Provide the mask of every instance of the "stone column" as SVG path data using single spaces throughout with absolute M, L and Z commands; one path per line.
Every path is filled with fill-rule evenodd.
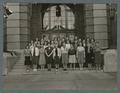
M 32 12 L 31 25 L 31 31 L 30 38 L 34 40 L 35 40 L 36 37 L 40 38 L 40 32 L 42 28 L 42 15 L 41 8 L 42 8 L 41 4 L 32 4 Z
M 78 4 L 77 5 L 76 4 L 74 9 L 75 13 L 74 11 L 75 17 L 75 29 L 76 31 L 75 30 L 76 35 L 80 37 L 80 38 L 84 38 L 85 36 L 84 23 L 84 5 L 82 4 Z
M 7 20 L 7 34 L 6 32 L 7 40 L 6 39 L 7 48 L 8 50 L 23 49 L 28 41 L 29 41 L 29 33 L 30 31 L 29 26 L 30 28 L 29 24 L 30 20 L 29 19 L 29 13 L 28 4 L 18 3 L 9 3 L 7 4 L 9 8 L 13 11 L 13 14 L 10 15 Z
M 95 40 L 99 41 L 101 47 L 106 48 L 108 48 L 108 32 L 107 17 L 107 9 L 106 4 L 93 4 L 93 16 L 94 20 L 93 18 L 94 22 L 94 36 Z
M 85 13 L 85 29 L 86 37 L 94 38 L 94 26 L 93 13 L 93 4 L 85 4 L 84 8 L 85 7 L 84 9 Z

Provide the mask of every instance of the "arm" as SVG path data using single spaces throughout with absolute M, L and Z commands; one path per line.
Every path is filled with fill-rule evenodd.
M 51 56 L 53 54 L 54 50 L 53 48 L 52 52 L 47 56 Z
M 62 53 L 61 52 L 61 48 L 59 48 L 59 58 L 61 58 Z
M 77 48 L 76 54 L 76 58 L 78 58 L 78 50 Z
M 48 55 L 46 49 L 45 48 L 45 53 L 47 57 Z

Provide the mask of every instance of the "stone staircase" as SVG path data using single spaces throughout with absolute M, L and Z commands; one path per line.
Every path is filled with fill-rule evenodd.
M 23 74 L 21 73 L 25 72 L 24 59 L 24 55 L 23 50 L 20 50 L 20 58 L 16 63 L 13 68 L 11 72 L 7 73 L 10 74 Z
M 53 68 L 51 72 L 47 71 L 47 69 L 46 69 L 43 71 L 39 71 L 35 72 L 31 71 L 30 72 L 26 72 L 24 64 L 24 57 L 25 59 L 23 50 L 20 50 L 20 58 L 16 63 L 11 71 L 11 72 L 8 73 L 8 75 L 14 75 L 27 74 L 35 74 L 48 73 L 54 73 L 55 72 Z M 78 68 L 74 71 L 72 71 L 73 72 L 103 72 L 103 70 L 97 70 L 99 71 L 93 70 L 82 70 L 80 71 Z M 61 69 L 60 68 L 58 72 L 61 73 L 59 72 L 63 73 L 64 72 L 62 68 Z M 69 71 L 66 72 L 71 72 L 71 71 L 67 70 Z

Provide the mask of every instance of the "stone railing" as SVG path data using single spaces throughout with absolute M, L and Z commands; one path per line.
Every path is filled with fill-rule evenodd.
M 104 56 L 104 72 L 117 72 L 117 49 L 109 49 L 105 51 Z
M 21 53 L 19 52 L 13 52 L 12 55 L 9 53 L 3 53 L 3 75 L 7 75 L 13 68 L 16 63 L 17 63 L 20 58 Z

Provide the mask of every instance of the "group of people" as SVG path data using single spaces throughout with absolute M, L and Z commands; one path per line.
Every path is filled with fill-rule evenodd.
M 51 40 L 47 39 L 47 40 L 43 38 L 40 41 L 37 37 L 35 41 L 32 40 L 30 43 L 28 43 L 24 51 L 25 58 L 25 62 L 26 70 L 29 71 L 31 70 L 29 69 L 33 69 L 33 71 L 37 71 L 39 69 L 44 70 L 45 67 L 47 67 L 48 71 L 52 71 L 51 70 L 54 65 L 55 70 L 58 71 L 61 65 L 64 71 L 69 69 L 73 70 L 77 68 L 75 67 L 79 67 L 81 71 L 82 69 L 86 68 L 91 69 L 101 69 L 101 50 L 99 46 L 99 42 L 97 42 L 93 39 L 89 39 L 89 38 L 82 40 L 81 38 L 75 37 L 71 40 L 67 37 L 65 38 L 54 38 L 54 40 Z M 77 63 L 77 66 L 76 65 Z

